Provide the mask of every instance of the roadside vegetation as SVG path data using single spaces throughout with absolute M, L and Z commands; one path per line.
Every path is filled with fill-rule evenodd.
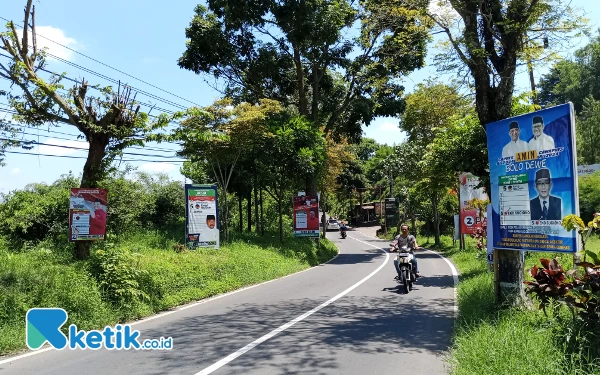
M 337 249 L 331 241 L 321 240 L 319 248 L 313 240 L 292 238 L 291 227 L 286 227 L 285 242 L 280 242 L 276 224 L 269 225 L 265 233 L 232 231 L 230 239 L 217 250 L 211 249 L 186 250 L 182 244 L 184 236 L 183 191 L 181 184 L 161 177 L 140 174 L 134 179 L 122 176 L 102 182 L 109 188 L 109 236 L 107 241 L 94 243 L 89 260 L 73 260 L 72 245 L 67 242 L 67 213 L 70 186 L 78 182 L 70 174 L 51 185 L 35 184 L 4 196 L 0 208 L 0 356 L 25 349 L 25 314 L 30 307 L 62 307 L 70 314 L 65 327 L 72 323 L 83 329 L 97 329 L 120 322 L 132 321 L 173 307 L 293 273 L 327 261 L 337 254 Z M 268 213 L 273 202 L 267 201 L 265 207 Z M 286 209 L 286 223 L 290 214 Z
M 496 303 L 494 293 L 494 276 L 492 271 L 488 269 L 487 261 L 477 250 L 473 239 L 467 238 L 465 250 L 458 250 L 458 242 L 453 246 L 451 237 L 442 235 L 441 246 L 433 244 L 433 237 L 421 236 L 418 239 L 420 246 L 437 250 L 452 260 L 459 272 L 458 296 L 459 315 L 448 360 L 452 367 L 452 374 L 518 374 L 522 373 L 543 374 L 600 374 L 600 363 L 598 349 L 600 345 L 600 332 L 596 324 L 575 319 L 569 309 L 563 305 L 556 309 L 539 310 L 535 299 L 526 306 L 518 308 L 503 308 Z M 539 258 L 558 259 L 565 269 L 572 268 L 573 260 L 571 254 L 544 253 L 527 252 L 525 260 L 526 271 L 539 264 Z M 600 252 L 600 238 L 592 237 L 587 248 L 597 253 Z M 526 280 L 534 280 L 530 276 Z

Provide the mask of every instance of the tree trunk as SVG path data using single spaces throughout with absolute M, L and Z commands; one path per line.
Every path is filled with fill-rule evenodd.
M 109 140 L 108 136 L 105 134 L 93 134 L 88 138 L 89 142 L 89 149 L 86 161 L 83 170 L 82 179 L 80 184 L 80 188 L 98 188 L 99 183 L 103 177 L 103 172 L 102 163 L 106 154 L 105 150 Z M 75 246 L 73 255 L 75 260 L 84 260 L 89 258 L 92 241 L 80 241 L 75 243 Z
M 260 229 L 259 221 L 258 206 L 258 193 L 256 183 L 256 181 L 253 188 L 254 194 L 254 215 L 255 229 L 256 233 L 258 233 Z
M 281 196 L 278 200 L 277 205 L 278 205 L 279 223 L 279 234 L 280 242 L 282 243 L 284 242 L 283 237 L 284 239 L 283 232 L 283 227 L 282 208 L 282 199 Z
M 522 304 L 525 300 L 523 281 L 523 273 L 524 265 L 521 252 L 513 250 L 494 250 L 494 259 L 496 271 L 496 300 L 498 303 L 505 304 L 512 306 L 517 306 Z
M 247 195 L 247 231 L 250 232 L 252 231 L 252 201 L 251 197 L 252 195 L 252 191 L 250 190 Z
M 298 107 L 300 114 L 308 117 L 308 108 L 305 87 L 304 76 L 304 72 L 302 63 L 301 58 L 299 46 L 295 43 L 293 43 L 293 57 L 296 69 L 296 79 L 298 87 L 299 106 Z
M 265 233 L 264 230 L 264 219 L 263 200 L 263 190 L 261 186 L 260 191 L 260 226 L 261 234 L 263 237 Z
M 439 199 L 438 194 L 439 193 L 435 192 L 432 195 L 432 205 L 434 220 L 434 224 L 435 242 L 436 246 L 440 246 L 440 230 L 439 225 L 440 227 L 439 209 L 438 204 L 439 206 Z
M 228 213 L 229 213 L 228 209 L 228 205 L 227 194 L 226 190 L 222 189 L 223 190 L 224 213 L 222 223 L 224 237 L 225 241 L 229 241 L 229 236 L 228 223 L 229 225 L 228 218 Z
M 238 200 L 239 218 L 239 232 L 242 233 L 243 231 L 243 209 L 242 194 L 240 193 L 238 193 Z
M 318 98 L 319 90 L 319 68 L 315 62 L 312 69 L 313 70 L 312 75 L 313 80 L 312 85 L 312 111 L 311 115 L 313 123 L 317 123 L 318 117 L 318 112 L 319 96 Z

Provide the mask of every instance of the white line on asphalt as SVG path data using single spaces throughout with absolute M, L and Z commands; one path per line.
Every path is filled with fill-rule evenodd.
M 386 256 L 385 260 L 377 269 L 361 280 L 352 286 L 318 306 L 307 312 L 284 324 L 265 335 L 261 337 L 208 367 L 197 373 L 194 375 L 207 375 L 215 371 L 230 362 L 264 342 L 275 336 L 281 332 L 287 329 L 334 302 L 365 282 L 382 269 L 386 265 L 390 255 L 383 249 L 352 237 L 348 236 L 350 238 L 362 243 L 376 248 L 384 252 Z
M 435 254 L 441 258 L 447 263 L 450 268 L 452 273 L 454 286 L 453 287 L 454 306 L 453 307 L 455 321 L 458 317 L 457 291 L 459 280 L 459 276 L 457 270 L 454 265 L 449 259 L 435 251 L 427 249 L 425 250 Z M 383 241 L 383 239 L 366 234 L 362 232 L 363 235 L 378 239 Z
M 178 312 L 187 309 L 225 297 L 247 290 L 257 287 L 279 280 L 299 274 L 313 269 L 317 269 L 318 267 L 331 262 L 337 258 L 341 253 L 338 247 L 338 254 L 327 262 L 318 265 L 304 270 L 275 279 L 270 280 L 225 293 L 221 294 L 188 304 L 139 320 L 125 323 L 132 326 L 167 316 Z M 45 352 L 55 350 L 53 347 L 48 347 L 34 351 L 30 351 L 23 354 L 9 357 L 0 361 L 0 365 L 11 363 L 15 361 Z
M 432 250 L 426 249 L 425 250 L 427 251 L 436 254 L 446 262 L 450 268 L 452 273 L 454 285 L 453 287 L 454 301 L 454 318 L 457 319 L 458 317 L 457 293 L 457 289 L 459 280 L 458 273 L 455 267 L 451 261 L 442 255 Z

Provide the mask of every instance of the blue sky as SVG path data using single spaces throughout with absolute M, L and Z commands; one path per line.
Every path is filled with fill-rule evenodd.
M 70 0 L 35 0 L 38 33 L 120 70 L 188 100 L 189 102 L 166 93 L 38 37 L 39 44 L 46 44 L 52 54 L 180 105 L 189 106 L 192 102 L 202 106 L 211 104 L 220 95 L 203 80 L 211 78 L 196 75 L 177 66 L 177 60 L 185 49 L 185 29 L 189 24 L 198 0 L 181 0 L 153 5 L 141 0 L 90 2 Z M 4 167 L 0 167 L 0 193 L 22 188 L 29 183 L 38 182 L 50 183 L 71 170 L 77 176 L 83 168 L 85 159 L 7 154 Z M 76 140 L 77 131 L 68 125 L 49 129 L 66 134 L 49 133 L 44 130 L 27 129 L 27 133 L 36 135 L 26 137 L 42 143 L 86 148 L 87 143 Z M 398 129 L 398 120 L 393 118 L 379 118 L 364 130 L 364 135 L 386 144 L 400 143 L 405 135 Z M 174 179 L 184 181 L 184 177 L 179 173 L 179 162 L 165 162 L 134 162 L 128 163 L 147 172 L 164 172 Z M 79 79 L 84 78 L 94 84 L 109 85 L 107 81 L 56 60 L 49 60 L 49 69 L 58 72 L 67 72 L 69 77 Z M 433 76 L 439 76 L 432 64 L 433 47 L 427 58 L 427 66 L 407 77 L 404 84 L 409 93 L 417 83 Z M 167 144 L 149 144 L 154 150 L 131 150 L 126 151 L 154 155 L 146 157 L 126 156 L 133 159 L 164 160 L 155 155 L 173 156 L 176 146 Z M 21 24 L 25 0 L 11 0 L 0 9 L 0 16 Z M 78 157 L 85 157 L 86 150 L 75 150 L 42 145 L 35 149 L 27 152 Z M 591 1 L 573 0 L 572 4 L 585 10 L 594 27 L 600 26 L 600 10 L 594 10 Z M 151 98 L 138 96 L 138 100 L 170 110 L 177 110 L 174 106 Z M 517 88 L 527 89 L 528 77 L 522 74 L 517 77 Z M 450 79 L 452 75 L 441 75 L 440 80 Z M 6 84 L 0 80 L 0 88 L 7 88 Z M 0 104 L 6 103 L 6 99 L 0 96 Z M 0 119 L 5 118 L 4 113 L 0 111 Z M 536 77 L 543 73 L 543 68 Z

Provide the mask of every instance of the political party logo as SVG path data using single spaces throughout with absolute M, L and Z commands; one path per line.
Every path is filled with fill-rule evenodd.
M 128 324 L 118 324 L 114 327 L 107 326 L 102 330 L 79 330 L 75 324 L 70 324 L 68 337 L 60 331 L 69 316 L 63 308 L 31 308 L 26 315 L 26 344 L 32 350 L 38 350 L 46 343 L 59 350 L 69 347 L 69 349 L 88 349 L 95 350 L 103 348 L 111 350 L 131 349 L 170 350 L 174 346 L 172 337 L 165 338 L 140 340 L 140 331 L 132 329 Z
M 56 349 L 62 349 L 66 347 L 68 342 L 67 338 L 60 330 L 63 325 L 67 320 L 68 316 L 66 310 L 59 308 L 33 308 L 28 311 L 26 315 L 26 342 L 28 347 L 33 350 L 39 349 L 47 342 Z

